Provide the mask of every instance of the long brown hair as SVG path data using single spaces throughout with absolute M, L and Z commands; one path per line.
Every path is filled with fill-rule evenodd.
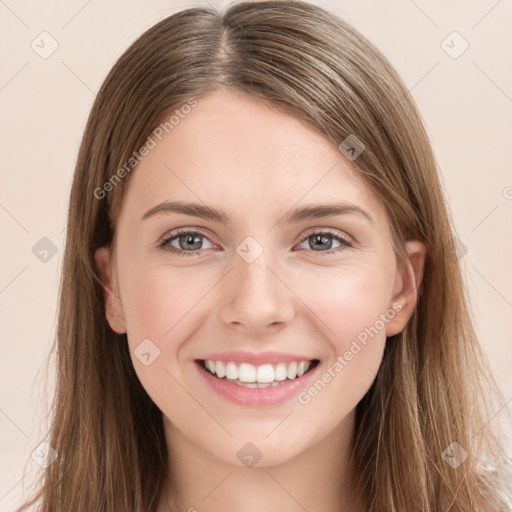
M 455 232 L 439 179 L 437 165 L 417 107 L 396 71 L 375 46 L 343 20 L 321 8 L 304 2 L 271 0 L 233 4 L 223 14 L 208 8 L 190 8 L 169 16 L 144 33 L 122 55 L 107 76 L 92 107 L 79 152 L 71 193 L 55 343 L 57 380 L 47 440 L 58 456 L 44 472 L 37 494 L 17 511 L 21 511 L 41 499 L 41 512 L 119 512 L 155 512 L 166 479 L 167 455 L 162 415 L 139 382 L 131 362 L 126 335 L 113 332 L 106 320 L 104 293 L 94 258 L 95 249 L 114 242 L 116 219 L 136 161 L 131 161 L 156 127 L 175 110 L 201 100 L 201 96 L 220 87 L 241 91 L 308 122 L 337 146 L 353 134 L 367 147 L 353 163 L 384 204 L 392 226 L 393 243 L 401 266 L 406 261 L 405 240 L 416 239 L 426 243 L 427 255 L 417 308 L 403 331 L 388 339 L 382 363 L 372 387 L 357 406 L 354 459 L 362 495 L 368 509 L 381 512 L 424 511 L 472 511 L 483 512 L 507 510 L 505 484 L 508 467 L 493 417 L 504 403 L 474 331 L 467 294 L 453 240 Z M 446 461 L 455 451 L 468 457 L 457 468 Z

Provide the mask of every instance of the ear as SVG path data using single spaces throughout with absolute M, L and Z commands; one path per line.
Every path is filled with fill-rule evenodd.
M 415 240 L 406 242 L 406 249 L 408 254 L 408 258 L 405 275 L 397 274 L 394 287 L 393 298 L 388 306 L 398 313 L 386 324 L 386 336 L 389 337 L 399 333 L 402 331 L 413 314 L 417 304 L 418 299 L 421 294 L 421 284 L 423 276 L 426 256 L 426 246 L 421 242 Z
M 111 252 L 110 248 L 105 246 L 96 250 L 94 256 L 100 275 L 101 280 L 104 290 L 104 296 L 106 316 L 110 326 L 116 333 L 121 334 L 127 332 L 126 326 L 126 322 L 119 293 L 116 282 L 115 275 L 112 271 L 113 267 L 115 269 L 114 261 L 111 261 Z

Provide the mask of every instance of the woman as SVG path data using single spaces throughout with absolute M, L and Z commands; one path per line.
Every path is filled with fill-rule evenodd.
M 223 14 L 204 8 L 188 9 L 166 18 L 143 34 L 117 61 L 95 100 L 81 145 L 71 193 L 56 345 L 59 372 L 49 442 L 56 456 L 45 472 L 39 495 L 43 511 L 286 510 L 345 511 L 510 511 L 508 462 L 489 423 L 502 401 L 472 326 L 453 242 L 454 231 L 439 181 L 435 159 L 416 106 L 391 65 L 371 43 L 341 19 L 316 6 L 294 0 L 236 3 Z

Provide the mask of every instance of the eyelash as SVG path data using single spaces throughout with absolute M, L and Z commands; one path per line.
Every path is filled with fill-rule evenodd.
M 157 247 L 175 254 L 188 257 L 195 256 L 199 256 L 199 253 L 204 249 L 200 249 L 195 251 L 185 251 L 168 245 L 171 241 L 183 235 L 199 235 L 204 238 L 208 238 L 205 234 L 199 231 L 191 230 L 181 230 L 161 240 Z M 329 235 L 341 243 L 341 246 L 328 251 L 313 251 L 323 254 L 329 254 L 327 255 L 335 254 L 347 248 L 353 247 L 352 242 L 347 238 L 338 234 L 338 232 L 327 229 L 328 230 L 316 231 L 312 232 L 305 236 L 298 244 L 301 244 L 313 235 Z

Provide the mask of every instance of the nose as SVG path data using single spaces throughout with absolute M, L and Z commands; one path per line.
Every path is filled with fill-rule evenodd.
M 223 285 L 223 298 L 220 313 L 221 320 L 227 325 L 238 330 L 256 333 L 262 333 L 286 325 L 295 315 L 294 299 L 295 295 L 286 281 L 282 268 L 278 266 L 269 249 L 265 249 L 257 259 L 249 263 L 236 254 L 234 258 L 234 268 L 227 276 L 229 282 Z

